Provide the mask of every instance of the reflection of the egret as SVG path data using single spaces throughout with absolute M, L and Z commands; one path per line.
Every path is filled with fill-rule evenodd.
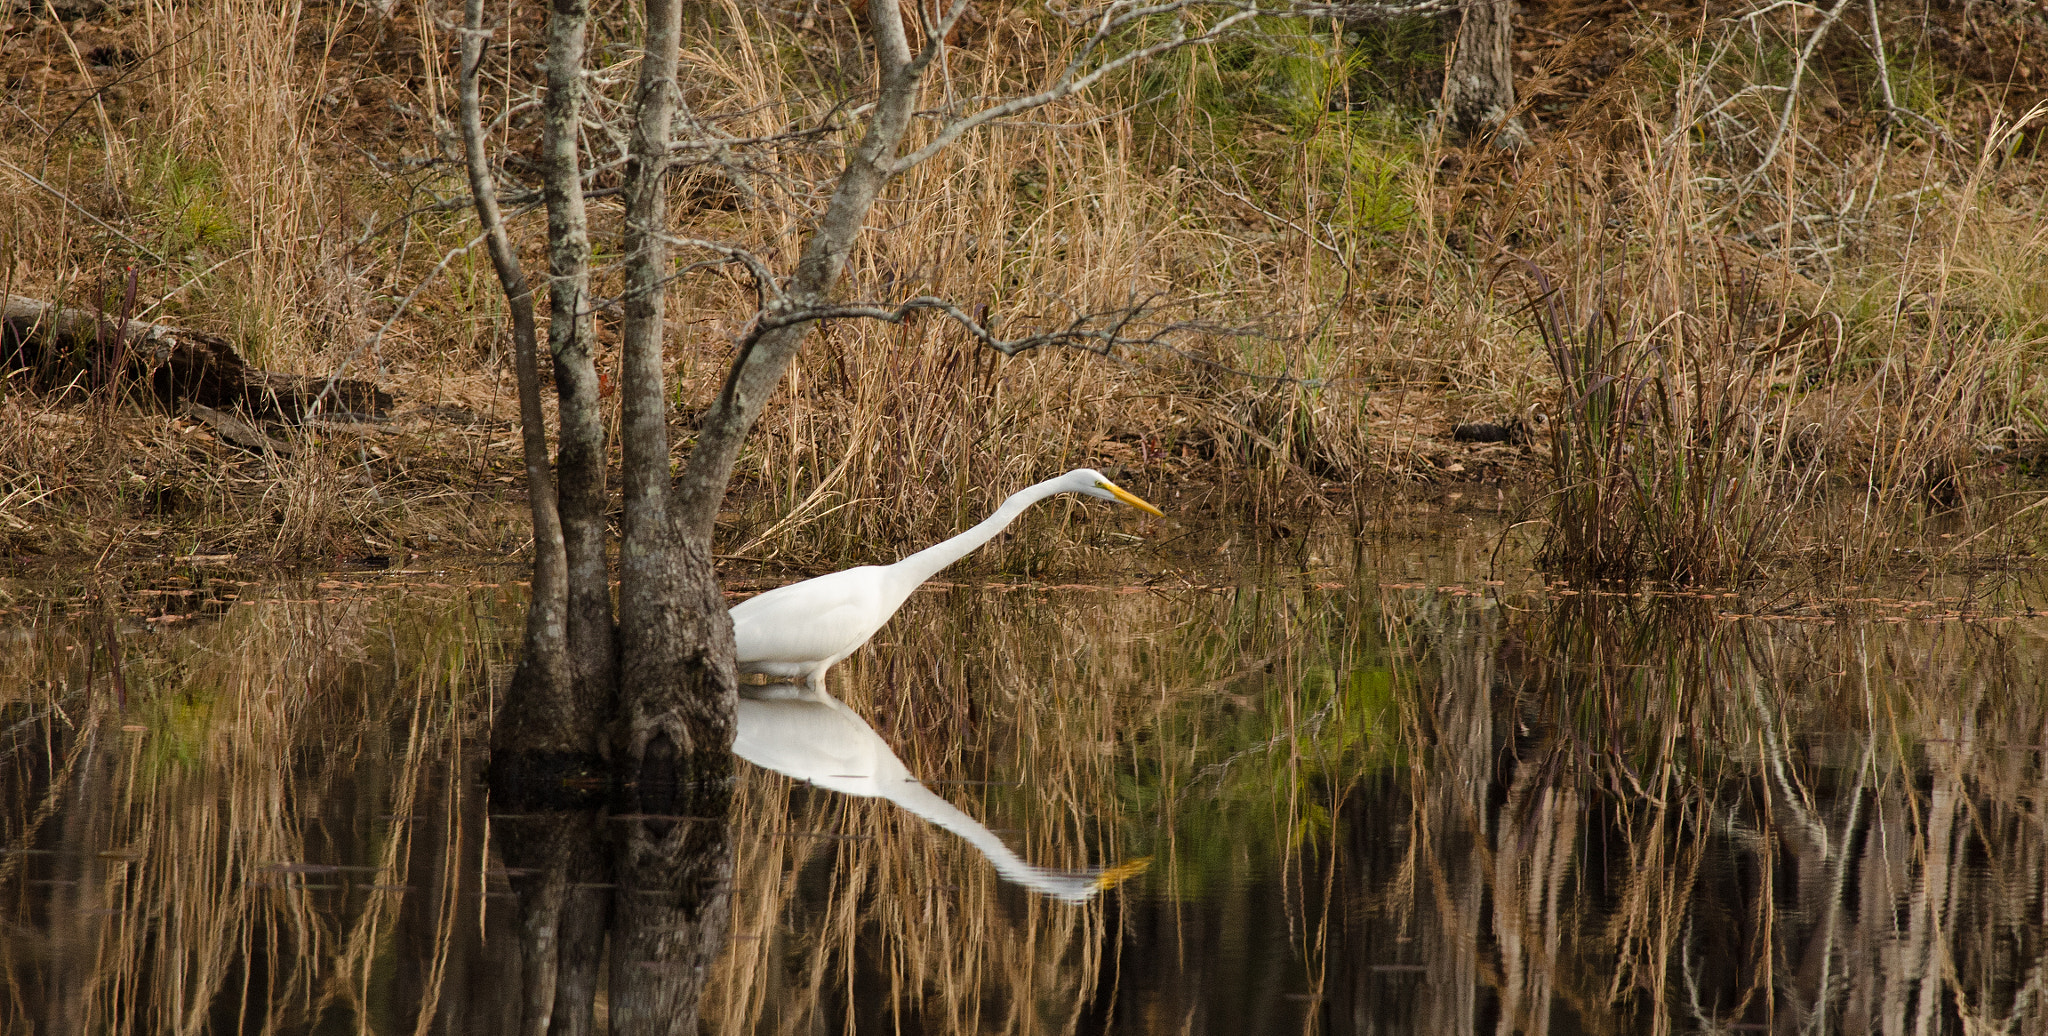
M 885 798 L 915 815 L 968 841 L 991 862 L 999 875 L 1016 884 L 1070 902 L 1084 901 L 1145 868 L 1146 860 L 1102 870 L 1068 871 L 1037 867 L 1026 862 L 994 832 L 917 781 L 880 736 L 854 712 L 829 694 L 814 694 L 773 686 L 767 695 L 740 698 L 734 752 L 748 762 L 848 796 Z

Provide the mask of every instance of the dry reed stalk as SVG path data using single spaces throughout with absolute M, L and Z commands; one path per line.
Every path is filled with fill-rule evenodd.
M 130 625 L 121 632 L 131 709 L 119 717 L 94 702 L 99 692 L 79 685 L 91 646 L 54 621 L 9 667 L 41 694 L 1 705 L 72 714 L 79 757 L 93 773 L 53 774 L 52 791 L 67 798 L 62 830 L 40 835 L 40 843 L 61 846 L 73 903 L 45 917 L 61 954 L 42 964 L 71 998 L 68 1017 L 84 1032 L 200 1032 L 227 999 L 246 1004 L 241 1023 L 254 1030 L 287 1027 L 318 1017 L 329 1002 L 370 1003 L 368 960 L 388 937 L 389 903 L 372 898 L 359 913 L 316 865 L 351 862 L 316 856 L 330 836 L 320 825 L 368 818 L 331 816 L 323 797 L 361 786 L 358 766 L 380 767 L 392 713 L 409 704 L 383 700 L 392 686 L 358 671 L 358 658 L 381 653 L 393 612 L 385 605 L 273 602 L 251 595 L 206 618 L 154 636 Z M 387 658 L 415 674 L 414 731 L 395 772 L 371 776 L 405 802 L 431 777 L 417 762 L 447 759 L 462 688 L 475 677 L 475 654 L 492 650 L 473 628 L 446 659 Z M 403 866 L 388 870 L 412 831 L 395 824 L 376 881 L 404 884 Z M 421 625 L 424 641 L 448 632 L 438 618 Z M 405 649 L 417 657 L 429 645 L 410 642 Z

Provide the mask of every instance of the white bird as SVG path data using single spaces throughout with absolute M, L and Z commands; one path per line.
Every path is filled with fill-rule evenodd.
M 1162 512 L 1094 470 L 1083 468 L 1029 487 L 1010 496 L 989 518 L 960 534 L 887 566 L 862 566 L 771 589 L 731 608 L 740 671 L 792 682 L 801 679 L 811 694 L 823 695 L 827 670 L 869 640 L 922 583 L 1000 533 L 1032 504 L 1059 493 L 1077 493 L 1122 502 L 1159 517 Z
M 847 706 L 829 695 L 739 699 L 734 753 L 749 762 L 846 795 L 886 798 L 916 816 L 962 837 L 984 855 L 1002 878 L 1065 901 L 1082 902 L 1147 869 L 1149 858 L 1130 861 L 1111 868 L 1069 871 L 1031 865 L 986 826 L 920 783 L 876 732 Z

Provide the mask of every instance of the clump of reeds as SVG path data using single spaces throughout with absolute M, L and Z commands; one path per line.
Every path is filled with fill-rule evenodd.
M 1544 271 L 1529 266 L 1534 282 L 1529 310 L 1560 383 L 1548 449 L 1553 485 L 1547 497 L 1548 540 L 1541 556 L 1547 567 L 1574 578 L 1631 579 L 1646 577 L 1691 584 L 1736 582 L 1757 573 L 1777 549 L 1788 519 L 1813 485 L 1812 469 L 1800 470 L 1787 395 L 1772 396 L 1771 387 L 1801 376 L 1797 347 L 1804 328 L 1780 327 L 1765 340 L 1751 336 L 1754 287 L 1737 286 L 1725 311 L 1710 319 L 1681 311 L 1653 328 L 1625 327 L 1615 306 L 1597 294 L 1588 313 L 1567 315 L 1571 305 Z

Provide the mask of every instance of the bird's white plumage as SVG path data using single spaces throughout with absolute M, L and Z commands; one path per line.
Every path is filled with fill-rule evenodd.
M 1144 870 L 1145 860 L 1108 870 L 1065 871 L 1033 866 L 978 820 L 920 783 L 873 728 L 838 700 L 824 694 L 813 697 L 742 698 L 738 704 L 734 753 L 750 762 L 843 794 L 887 799 L 924 820 L 960 836 L 981 852 L 1005 879 L 1072 903 L 1085 901 L 1133 873 Z
M 782 678 L 808 677 L 814 669 L 822 680 L 822 671 L 865 643 L 887 620 L 908 596 L 889 593 L 887 568 L 876 566 L 862 566 L 766 591 L 735 606 L 731 611 L 742 669 Z
M 1032 504 L 1056 494 L 1073 492 L 1123 502 L 1157 515 L 1161 512 L 1092 469 L 1079 469 L 1012 494 L 990 517 L 967 531 L 891 565 L 858 567 L 773 589 L 742 602 L 731 610 L 741 671 L 792 681 L 801 679 L 812 694 L 823 694 L 825 675 L 832 665 L 854 652 L 880 629 L 920 584 L 1001 532 Z

